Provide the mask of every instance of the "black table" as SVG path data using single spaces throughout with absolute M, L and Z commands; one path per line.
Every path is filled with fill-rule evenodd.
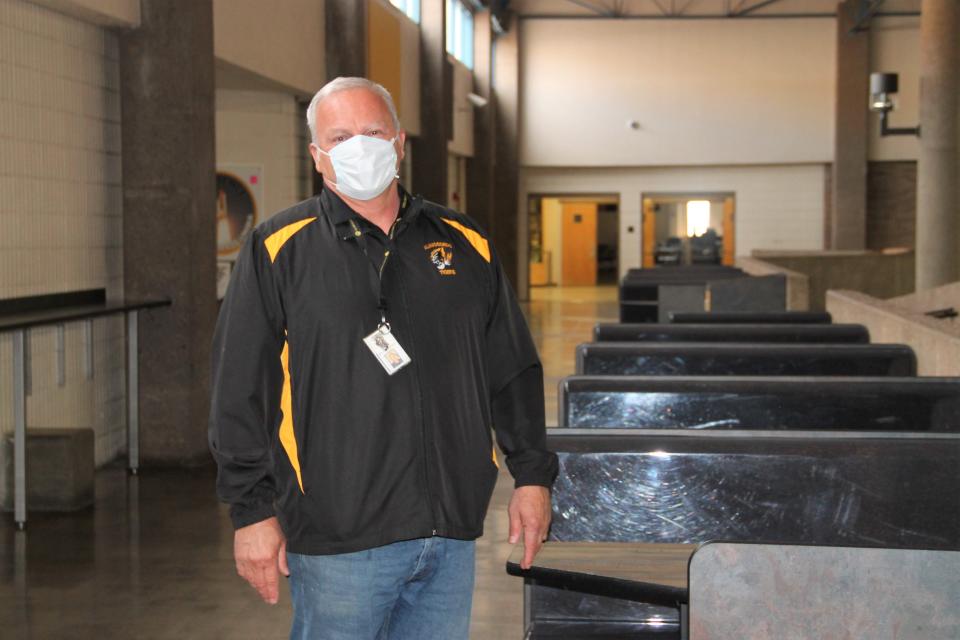
M 543 583 L 595 593 L 606 596 L 678 607 L 687 601 L 687 564 L 697 544 L 670 544 L 615 542 L 547 542 L 535 558 L 530 569 L 524 570 L 519 566 L 524 553 L 522 545 L 517 545 L 507 560 L 507 574 L 539 581 Z
M 560 382 L 558 425 L 565 428 L 622 428 L 656 430 L 721 431 L 738 430 L 761 431 L 793 431 L 805 429 L 823 431 L 960 433 L 960 378 L 930 377 L 894 377 L 782 376 L 760 377 L 726 376 L 569 376 Z
M 529 570 L 519 568 L 523 553 L 522 545 L 516 545 L 506 564 L 507 574 L 524 578 L 525 625 L 524 638 L 581 637 L 585 633 L 592 637 L 652 637 L 675 638 L 678 630 L 681 638 L 687 634 L 683 622 L 688 598 L 688 567 L 690 558 L 699 545 L 619 542 L 547 542 L 536 557 Z M 628 615 L 614 620 L 594 616 L 613 601 L 608 599 L 618 599 L 623 605 L 644 607 L 658 605 L 678 610 L 673 621 L 641 620 Z M 564 601 L 573 598 L 573 612 L 564 611 Z M 558 600 L 550 600 L 551 593 L 562 593 L 564 597 Z
M 743 312 L 729 311 L 727 312 L 682 312 L 672 313 L 670 319 L 672 323 L 751 323 L 828 324 L 832 322 L 832 314 L 825 312 L 799 311 L 765 312 Z
M 146 300 L 127 300 L 59 307 L 43 310 L 34 310 L 0 316 L 0 333 L 8 332 L 13 334 L 13 352 L 14 368 L 12 405 L 14 409 L 14 518 L 19 529 L 25 529 L 27 512 L 26 500 L 26 341 L 28 332 L 34 328 L 49 326 L 62 326 L 67 322 L 90 321 L 96 318 L 124 313 L 127 329 L 127 371 L 128 467 L 132 473 L 137 473 L 139 464 L 138 383 L 138 311 L 171 305 L 171 301 L 167 299 L 150 299 Z M 88 363 L 92 363 L 92 331 L 88 323 L 86 346 Z M 60 332 L 58 339 L 62 343 L 63 336 Z
M 642 323 L 598 323 L 594 329 L 594 342 L 707 342 L 768 343 L 798 343 L 829 344 L 833 343 L 866 344 L 870 342 L 869 331 L 862 324 L 796 324 L 758 323 L 754 324 L 734 323 L 674 324 Z
M 674 375 L 709 376 L 723 375 L 766 376 L 803 375 L 811 376 L 916 376 L 916 357 L 910 346 L 891 344 L 783 344 L 729 343 L 599 342 L 578 345 L 576 353 L 576 373 L 590 375 Z

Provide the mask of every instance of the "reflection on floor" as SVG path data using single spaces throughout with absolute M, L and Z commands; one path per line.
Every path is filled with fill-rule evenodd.
M 575 366 L 575 349 L 578 344 L 591 341 L 594 325 L 598 322 L 617 322 L 619 315 L 616 286 L 599 287 L 531 287 L 530 301 L 524 305 L 532 333 L 536 341 L 544 369 L 547 425 L 555 427 L 557 415 L 557 387 L 561 379 L 573 373 Z
M 287 637 L 291 612 L 286 586 L 279 605 L 268 607 L 235 575 L 232 558 L 232 531 L 224 505 L 217 505 L 213 492 L 213 469 L 145 470 L 140 478 L 128 478 L 123 468 L 111 467 L 98 472 L 96 482 L 97 508 L 74 514 L 31 514 L 27 532 L 15 533 L 10 513 L 0 514 L 0 638 L 45 640 L 62 638 L 253 639 Z M 599 320 L 616 321 L 616 288 L 537 288 L 524 306 L 544 364 L 548 424 L 556 424 L 556 382 L 573 371 L 573 351 L 577 343 L 589 340 L 593 325 Z M 471 638 L 498 640 L 522 636 L 522 582 L 505 574 L 504 565 L 509 552 L 506 509 L 513 485 L 509 475 L 503 470 L 497 485 L 477 553 L 477 582 Z

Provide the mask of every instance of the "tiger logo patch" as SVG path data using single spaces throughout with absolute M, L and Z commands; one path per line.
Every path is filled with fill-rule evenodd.
M 456 275 L 456 270 L 452 268 L 453 260 L 453 247 L 450 243 L 444 242 L 433 242 L 424 246 L 424 250 L 428 253 L 429 260 L 441 275 L 449 276 Z

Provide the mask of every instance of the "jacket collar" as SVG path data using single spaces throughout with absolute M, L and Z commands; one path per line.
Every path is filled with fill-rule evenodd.
M 367 231 L 372 224 L 355 211 L 337 194 L 333 190 L 324 188 L 319 196 L 320 208 L 336 228 L 341 239 L 347 240 L 354 236 L 353 228 L 350 224 L 351 220 L 362 230 Z M 403 186 L 398 183 L 397 187 L 400 197 L 400 207 L 399 216 L 402 224 L 409 224 L 419 212 L 422 201 L 421 197 L 411 196 Z

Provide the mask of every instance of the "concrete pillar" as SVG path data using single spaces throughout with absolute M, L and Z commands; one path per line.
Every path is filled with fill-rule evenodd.
M 328 81 L 340 76 L 363 77 L 367 71 L 367 0 L 325 0 L 325 49 L 326 73 Z
M 869 37 L 867 31 L 852 31 L 860 0 L 843 0 L 837 7 L 836 87 L 834 157 L 832 168 L 832 194 L 829 249 L 863 250 L 866 245 L 867 159 L 869 116 L 867 105 L 869 89 Z
M 920 48 L 920 138 L 918 163 L 917 203 L 916 290 L 932 288 L 960 279 L 960 238 L 960 216 L 958 192 L 958 105 L 960 86 L 958 43 L 960 36 L 960 4 L 955 0 L 923 0 L 921 11 Z
M 412 141 L 412 190 L 429 200 L 445 205 L 448 197 L 448 142 L 452 136 L 453 103 L 452 90 L 452 66 L 447 60 L 445 44 L 445 20 L 446 0 L 422 0 L 420 30 L 421 36 L 420 76 L 421 106 L 421 133 Z
M 338 77 L 367 77 L 367 0 L 325 0 L 324 6 L 325 14 L 324 37 L 326 82 Z M 315 171 L 310 171 L 313 193 L 320 193 L 323 188 L 323 177 Z M 321 88 L 316 86 L 315 91 Z
M 143 462 L 182 463 L 209 459 L 206 438 L 208 416 L 210 345 L 216 316 L 215 265 L 215 187 L 213 14 L 211 0 L 141 0 L 141 27 L 120 32 L 120 81 L 122 120 L 123 228 L 124 295 L 128 298 L 169 297 L 173 306 L 139 314 L 140 449 Z
M 521 298 L 527 298 L 528 276 L 526 241 L 527 233 L 520 225 L 526 223 L 527 215 L 520 215 L 519 186 L 519 103 L 520 89 L 519 48 L 520 44 L 519 25 L 515 22 L 508 31 L 494 40 L 493 51 L 493 91 L 495 106 L 495 141 L 492 215 L 493 239 L 507 274 Z
M 492 32 L 489 9 L 477 12 L 474 16 L 474 92 L 488 101 L 486 106 L 474 109 L 474 156 L 467 159 L 467 197 L 465 211 L 490 233 L 493 233 L 494 220 L 492 214 L 493 190 L 493 167 L 495 147 L 495 105 L 492 99 L 491 73 L 492 53 Z

